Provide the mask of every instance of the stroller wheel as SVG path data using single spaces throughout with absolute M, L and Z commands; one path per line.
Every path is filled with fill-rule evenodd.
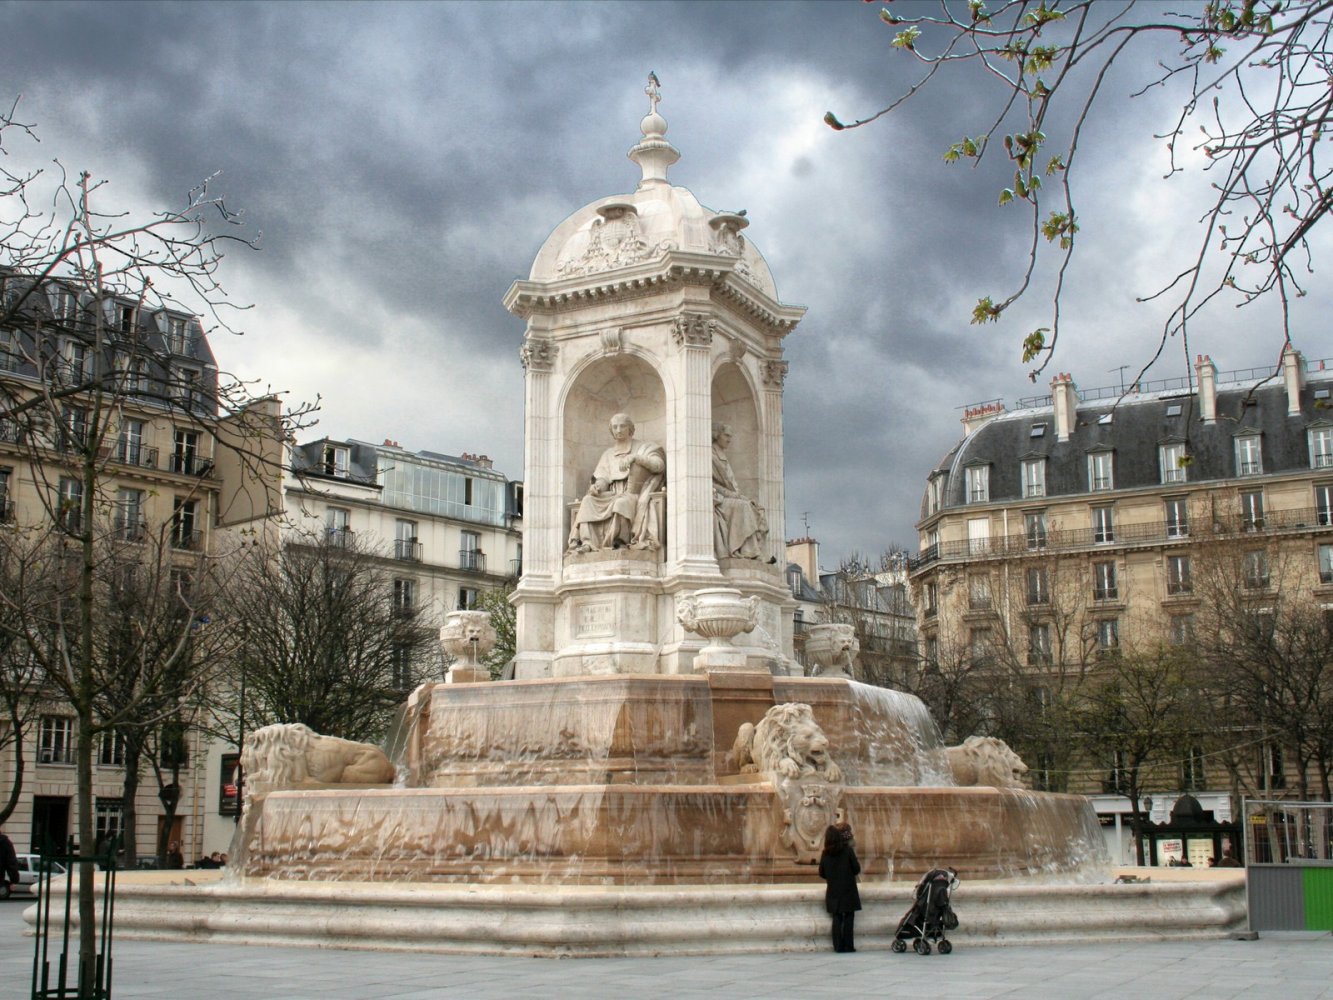
M 920 938 L 914 941 L 914 950 L 919 954 L 924 956 L 931 954 L 931 945 L 924 938 Z
M 895 939 L 892 943 L 891 948 L 894 953 L 905 953 L 907 946 L 905 941 L 901 939 Z
M 940 954 L 945 955 L 952 953 L 952 944 L 947 940 L 939 940 L 937 947 Z

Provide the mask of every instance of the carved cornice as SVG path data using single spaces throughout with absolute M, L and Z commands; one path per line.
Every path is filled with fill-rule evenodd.
M 716 320 L 700 313 L 684 313 L 674 321 L 672 335 L 678 348 L 708 348 L 711 344 L 718 325 Z
M 784 386 L 789 364 L 784 360 L 764 360 L 760 365 L 762 381 L 767 386 L 780 389 Z
M 550 372 L 553 368 L 558 349 L 554 342 L 545 338 L 528 338 L 520 349 L 520 358 L 525 369 L 532 372 Z

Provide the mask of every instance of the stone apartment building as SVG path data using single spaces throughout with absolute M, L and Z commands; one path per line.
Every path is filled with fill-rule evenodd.
M 1278 368 L 1220 372 L 1208 357 L 1198 357 L 1192 387 L 1183 380 L 1081 392 L 1067 373 L 1054 377 L 1050 396 L 1021 400 L 1014 411 L 994 403 L 966 411 L 963 438 L 929 474 L 919 523 L 920 551 L 909 563 L 925 665 L 951 656 L 982 663 L 1000 646 L 1031 671 L 1038 701 L 1044 672 L 1072 664 L 1092 669 L 1127 643 L 1191 644 L 1200 614 L 1199 574 L 1227 554 L 1260 612 L 1282 592 L 1333 605 L 1333 373 L 1287 346 Z M 1191 753 L 1172 774 L 1157 773 L 1159 813 L 1188 790 L 1223 820 L 1231 813 L 1228 780 L 1209 760 Z M 1034 760 L 1034 781 L 1092 793 L 1105 822 L 1117 824 L 1128 805 L 1117 791 L 1114 759 L 1105 774 L 1090 770 L 1061 781 Z M 1278 741 L 1255 743 L 1246 793 L 1286 795 L 1290 776 Z
M 93 298 L 85 287 L 53 279 L 42 284 L 13 271 L 0 273 L 4 323 L 0 321 L 0 414 L 0 471 L 0 530 L 5 544 L 44 536 L 77 548 L 74 536 L 60 529 L 84 527 L 88 512 L 98 552 L 127 564 L 156 563 L 158 573 L 170 572 L 171 586 L 187 589 L 223 526 L 250 523 L 268 513 L 269 501 L 241 485 L 240 446 L 256 461 L 278 455 L 277 402 L 263 399 L 237 413 L 219 412 L 217 363 L 198 317 L 168 307 L 150 308 L 142 300 L 114 295 Z M 22 792 L 5 828 L 20 851 L 36 850 L 45 842 L 63 845 L 75 833 L 75 720 L 70 707 L 48 688 L 22 736 Z M 214 809 L 207 796 L 199 734 L 190 729 L 181 733 L 172 760 L 178 778 L 165 794 L 179 796 L 173 835 L 191 856 L 201 848 L 205 819 Z M 123 831 L 124 744 L 108 733 L 95 750 L 93 787 L 98 842 L 108 842 Z M 151 854 L 163 813 L 158 783 L 146 774 L 136 797 L 139 850 Z M 9 719 L 2 720 L 6 744 L 0 748 L 0 788 L 7 793 L 16 779 L 16 747 Z M 38 420 L 19 412 L 37 400 Z M 91 480 L 83 467 L 88 460 L 97 470 Z M 96 496 L 84 497 L 88 482 L 95 483 Z

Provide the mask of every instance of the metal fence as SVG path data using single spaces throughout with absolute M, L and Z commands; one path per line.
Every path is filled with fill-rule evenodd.
M 1250 926 L 1254 930 L 1333 930 L 1333 803 L 1250 799 L 1244 801 L 1246 867 Z
M 112 985 L 111 950 L 116 872 L 113 851 L 98 857 L 45 854 L 41 856 L 38 882 L 31 995 L 31 1000 L 110 1000 Z M 80 865 L 94 865 L 94 879 L 100 878 L 102 883 L 96 921 L 95 952 L 89 956 L 80 953 L 78 935 L 78 886 Z

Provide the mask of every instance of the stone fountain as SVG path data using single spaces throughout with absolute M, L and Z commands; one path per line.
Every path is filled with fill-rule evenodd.
M 895 922 L 916 875 L 946 864 L 967 880 L 1088 872 L 1106 861 L 1096 817 L 1084 797 L 1027 792 L 1005 750 L 972 747 L 971 775 L 988 783 L 960 785 L 928 713 L 916 698 L 847 679 L 854 652 L 835 629 L 825 637 L 821 676 L 795 676 L 791 600 L 778 529 L 784 522 L 782 397 L 788 368 L 781 345 L 805 310 L 780 302 L 768 265 L 744 233 L 746 214 L 710 211 L 665 176 L 680 155 L 667 140 L 654 78 L 640 140 L 629 153 L 643 173 L 636 191 L 592 202 L 557 226 L 504 304 L 525 322 L 525 572 L 513 598 L 517 611 L 515 680 L 490 683 L 479 661 L 487 638 L 483 623 L 453 615 L 443 637 L 458 660 L 445 683 L 421 686 L 406 703 L 404 748 L 393 784 L 366 780 L 388 764 L 339 741 L 266 753 L 247 746 L 248 802 L 237 846 L 239 879 L 184 896 L 137 889 L 117 903 L 118 933 L 205 936 L 382 947 L 590 954 L 818 947 L 826 931 L 815 864 L 824 827 L 839 818 L 856 828 L 867 902 L 891 901 L 874 920 Z M 1155 934 L 1163 927 L 1139 901 L 1134 920 Z M 1024 921 L 1021 889 L 1001 906 Z M 271 749 L 287 740 L 286 730 L 265 735 Z M 1236 920 L 1225 904 L 1212 924 Z

